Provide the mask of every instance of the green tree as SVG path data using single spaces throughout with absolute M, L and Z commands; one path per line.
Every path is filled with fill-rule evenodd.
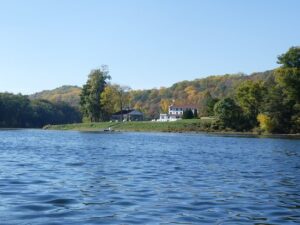
M 241 109 L 232 98 L 225 98 L 216 103 L 214 107 L 214 112 L 223 126 L 229 128 L 231 128 L 237 130 L 243 130 L 244 126 L 243 125 L 244 121 L 243 120 L 242 110 Z
M 300 68 L 280 68 L 276 70 L 276 80 L 280 86 L 284 89 L 284 91 L 288 96 L 289 98 L 294 100 L 298 103 L 300 103 Z
M 250 127 L 252 128 L 258 125 L 257 119 L 257 115 L 261 112 L 261 110 L 266 92 L 267 91 L 262 81 L 259 81 L 255 82 L 251 80 L 249 80 L 242 83 L 238 87 L 236 91 L 236 98 L 237 102 L 241 107 L 248 122 Z
M 292 123 L 291 131 L 289 132 L 294 133 L 300 133 L 300 104 L 295 104 L 293 107 L 294 112 L 291 118 L 291 125 Z
M 203 116 L 213 116 L 214 114 L 214 106 L 218 100 L 217 98 L 213 98 L 210 92 L 211 91 L 207 91 L 209 90 L 205 91 L 202 99 L 200 105 L 200 115 Z
M 80 95 L 80 102 L 81 110 L 84 116 L 88 118 L 91 122 L 97 122 L 104 119 L 105 117 L 105 113 L 102 108 L 101 98 L 101 94 L 104 90 L 107 84 L 107 80 L 111 79 L 109 72 L 105 66 L 102 66 L 102 69 L 100 69 L 92 70 L 88 77 L 88 79 L 85 85 L 83 86 L 82 91 Z
M 300 47 L 291 47 L 287 52 L 279 56 L 278 55 L 278 59 L 277 63 L 282 65 L 283 68 L 300 68 Z
M 283 129 L 282 124 L 278 123 L 279 130 L 284 130 L 284 132 L 287 132 L 289 128 L 289 132 L 300 132 L 300 87 L 300 47 L 291 47 L 287 52 L 283 54 L 278 57 L 278 63 L 282 65 L 275 72 L 276 79 L 275 79 L 278 84 L 277 88 L 281 90 L 282 93 L 281 98 L 284 97 L 279 104 L 280 105 L 284 104 L 282 109 L 285 115 L 282 115 L 283 118 L 279 117 L 278 114 L 281 115 L 282 111 L 276 115 L 273 119 L 277 118 L 277 120 L 287 120 L 286 125 Z
M 198 117 L 198 111 L 199 110 L 195 109 L 193 114 L 193 118 L 197 119 Z
M 188 109 L 184 111 L 182 117 L 182 119 L 193 119 L 194 117 L 194 115 L 191 109 Z
M 292 99 L 293 99 L 299 103 L 300 103 L 300 47 L 291 47 L 287 52 L 283 54 L 278 57 L 278 63 L 282 65 L 281 66 L 280 68 L 276 70 L 276 80 L 280 86 L 284 88 L 286 93 Z
M 28 125 L 30 113 L 30 103 L 29 99 L 25 96 L 23 96 L 20 94 L 16 95 L 8 93 L 0 93 L 0 127 L 25 127 Z
M 262 112 L 270 118 L 270 122 L 272 125 L 272 129 L 269 130 L 270 133 L 289 133 L 291 129 L 292 125 L 292 121 L 291 121 L 293 114 L 294 101 L 290 100 L 284 92 L 284 90 L 278 85 L 276 85 L 272 87 L 269 87 L 268 93 L 264 102 L 264 106 L 263 107 Z

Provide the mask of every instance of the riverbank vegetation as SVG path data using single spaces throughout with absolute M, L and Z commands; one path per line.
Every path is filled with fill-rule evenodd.
M 234 95 L 231 97 L 226 97 L 217 102 L 214 106 L 214 115 L 218 117 L 219 119 L 220 128 L 225 127 L 231 128 L 235 130 L 242 131 L 256 130 L 257 132 L 274 133 L 300 133 L 300 47 L 291 47 L 287 53 L 283 54 L 278 57 L 278 62 L 281 66 L 272 73 L 268 80 L 264 81 L 260 80 L 254 81 L 251 80 L 242 82 L 241 84 L 234 89 Z

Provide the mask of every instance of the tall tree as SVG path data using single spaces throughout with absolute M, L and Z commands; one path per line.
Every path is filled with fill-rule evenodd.
M 101 100 L 100 96 L 101 94 L 104 90 L 107 84 L 107 80 L 111 79 L 109 72 L 106 66 L 102 66 L 102 68 L 100 69 L 92 70 L 88 76 L 88 79 L 86 83 L 83 87 L 80 97 L 80 102 L 81 110 L 84 116 L 88 118 L 91 122 L 97 122 L 104 119 L 105 115 L 105 114 L 102 108 Z
M 246 117 L 250 127 L 254 127 L 258 125 L 257 119 L 257 115 L 260 113 L 263 103 L 265 95 L 267 90 L 263 83 L 264 82 L 259 81 L 255 82 L 250 80 L 244 82 L 240 85 L 239 86 L 236 91 L 236 98 L 237 102 L 241 107 Z
M 279 56 L 278 55 L 278 59 L 277 63 L 282 65 L 283 68 L 300 68 L 300 47 L 298 46 L 296 47 L 292 47 L 285 53 Z
M 266 115 L 270 118 L 270 124 L 271 129 L 267 130 L 271 133 L 289 133 L 292 126 L 291 121 L 291 120 L 293 113 L 293 105 L 294 105 L 293 101 L 289 100 L 284 92 L 284 90 L 278 85 L 276 85 L 272 87 L 269 87 L 268 92 L 265 99 L 262 111 Z
M 285 91 L 290 98 L 295 100 L 299 105 L 300 101 L 300 47 L 291 47 L 287 52 L 283 54 L 278 57 L 278 63 L 282 65 L 281 66 L 280 68 L 276 70 L 276 80 L 279 84 L 279 85 L 285 89 Z
M 287 52 L 283 54 L 278 57 L 278 63 L 282 65 L 275 72 L 276 77 L 276 81 L 279 87 L 282 91 L 282 96 L 285 96 L 281 103 L 281 105 L 283 101 L 285 103 L 290 107 L 284 107 L 285 112 L 287 108 L 289 110 L 287 119 L 288 118 L 290 119 L 289 123 L 285 123 L 290 125 L 290 132 L 300 132 L 300 47 L 291 47 Z M 285 131 L 288 127 L 287 125 Z

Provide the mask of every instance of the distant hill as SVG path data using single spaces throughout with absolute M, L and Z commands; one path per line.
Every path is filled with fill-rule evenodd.
M 178 103 L 190 104 L 197 105 L 201 109 L 207 95 L 210 95 L 214 98 L 220 99 L 225 97 L 232 96 L 234 92 L 234 88 L 246 80 L 261 80 L 267 82 L 273 81 L 274 70 L 264 72 L 254 73 L 250 75 L 240 74 L 230 74 L 214 76 L 210 76 L 205 78 L 197 79 L 190 81 L 182 81 L 174 84 L 168 88 L 164 88 L 145 90 L 132 90 L 132 98 L 131 105 L 145 113 L 146 117 L 151 118 L 158 118 L 159 114 L 162 110 L 162 103 L 170 104 L 174 100 Z
M 74 107 L 78 107 L 79 105 L 80 98 L 79 96 L 81 92 L 81 88 L 77 86 L 74 86 L 67 85 L 51 90 L 46 90 L 39 92 L 36 93 L 29 96 L 30 99 L 44 99 L 55 103 L 62 102 L 68 103 L 70 105 Z
M 206 95 L 209 93 L 214 98 L 218 98 L 220 99 L 228 96 L 232 96 L 235 87 L 245 80 L 260 80 L 268 82 L 273 79 L 273 70 L 255 73 L 250 75 L 240 74 L 230 74 L 211 76 L 190 81 L 184 81 L 178 82 L 167 88 L 162 87 L 157 89 L 139 90 L 131 90 L 131 99 L 130 106 L 140 110 L 145 113 L 146 118 L 157 118 L 162 110 L 161 107 L 163 100 L 167 105 L 174 100 L 178 103 L 192 104 L 197 105 L 201 108 Z M 63 86 L 52 90 L 48 90 L 36 93 L 30 96 L 31 99 L 45 99 L 54 102 L 65 102 L 75 107 L 79 107 L 80 96 L 81 88 L 77 86 Z

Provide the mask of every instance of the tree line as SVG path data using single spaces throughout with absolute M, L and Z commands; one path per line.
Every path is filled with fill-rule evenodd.
M 19 94 L 15 95 L 10 93 L 0 93 L 0 127 L 5 128 L 40 128 L 48 124 L 64 124 L 68 123 L 81 122 L 81 114 L 79 110 L 63 102 L 59 103 L 53 103 L 46 100 L 36 99 L 38 100 L 31 100 L 26 96 Z

